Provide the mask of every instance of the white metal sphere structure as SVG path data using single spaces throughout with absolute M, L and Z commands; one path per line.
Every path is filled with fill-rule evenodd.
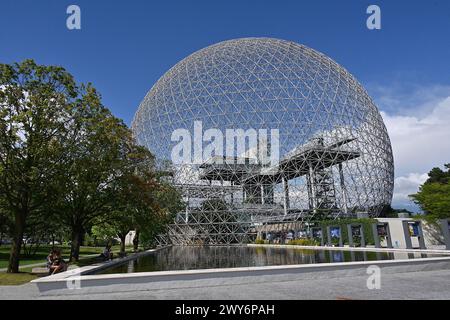
M 148 93 L 136 113 L 132 127 L 138 142 L 148 147 L 158 159 L 168 163 L 173 160 L 172 151 L 179 141 L 173 141 L 172 133 L 183 128 L 192 134 L 192 145 L 199 144 L 204 148 L 208 141 L 194 136 L 194 128 L 201 122 L 201 130 L 218 129 L 225 136 L 226 129 L 258 130 L 268 130 L 267 140 L 258 140 L 257 150 L 247 150 L 244 154 L 233 148 L 234 155 L 226 153 L 224 141 L 223 153 L 215 151 L 210 159 L 195 157 L 194 147 L 189 151 L 194 163 L 174 164 L 173 182 L 181 189 L 187 203 L 186 211 L 179 214 L 171 230 L 172 242 L 187 243 L 198 241 L 213 243 L 245 242 L 249 234 L 267 224 L 291 224 L 291 228 L 301 228 L 302 223 L 316 219 L 352 216 L 363 212 L 375 217 L 392 201 L 394 169 L 390 140 L 379 111 L 365 90 L 351 74 L 327 56 L 305 46 L 292 42 L 268 38 L 245 38 L 222 42 L 197 51 L 180 62 L 163 75 Z M 273 129 L 278 130 L 278 164 L 262 161 L 261 150 L 272 149 L 276 141 L 272 138 Z M 224 163 L 217 160 L 232 160 Z

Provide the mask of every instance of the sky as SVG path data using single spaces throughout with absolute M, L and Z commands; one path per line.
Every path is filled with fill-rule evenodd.
M 0 63 L 12 63 L 33 57 L 39 64 L 61 65 L 74 75 L 78 82 L 91 82 L 102 93 L 104 104 L 129 125 L 139 104 L 153 84 L 173 65 L 195 51 L 223 40 L 245 37 L 273 37 L 298 42 L 326 54 L 350 71 L 364 86 L 379 108 L 387 126 L 393 146 L 396 172 L 393 206 L 399 208 L 414 208 L 407 196 L 417 191 L 418 186 L 425 181 L 431 168 L 450 162 L 450 0 L 398 0 L 394 1 L 336 0 L 289 1 L 283 0 L 203 0 L 179 1 L 139 0 L 117 1 L 95 0 L 0 0 Z M 70 30 L 66 27 L 67 7 L 74 4 L 81 8 L 81 30 Z M 366 25 L 368 5 L 377 4 L 381 10 L 381 30 L 369 30 Z

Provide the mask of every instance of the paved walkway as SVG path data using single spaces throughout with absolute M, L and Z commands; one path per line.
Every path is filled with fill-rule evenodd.
M 450 269 L 442 270 L 425 270 L 414 272 L 390 273 L 382 274 L 381 281 L 381 290 L 368 290 L 367 285 L 367 276 L 359 274 L 354 276 L 347 274 L 343 277 L 341 272 L 328 272 L 326 276 L 305 278 L 304 276 L 290 275 L 280 275 L 216 279 L 209 279 L 171 282 L 169 287 L 166 283 L 157 283 L 137 285 L 116 285 L 77 290 L 66 290 L 62 292 L 50 292 L 43 296 L 34 284 L 28 284 L 17 287 L 0 287 L 0 299 L 178 299 L 245 299 L 366 299 L 450 299 Z

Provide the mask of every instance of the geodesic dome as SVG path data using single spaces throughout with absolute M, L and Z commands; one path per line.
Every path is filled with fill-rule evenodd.
M 247 234 L 248 230 L 269 221 L 301 221 L 322 218 L 335 218 L 355 215 L 361 211 L 375 217 L 392 201 L 394 169 L 390 141 L 380 113 L 364 89 L 351 74 L 327 56 L 300 44 L 282 40 L 266 38 L 245 38 L 222 42 L 195 52 L 177 64 L 161 77 L 149 92 L 139 107 L 132 125 L 133 131 L 139 143 L 148 147 L 160 161 L 173 167 L 173 183 L 179 187 L 187 203 L 186 211 L 177 217 L 178 230 L 174 234 L 183 234 L 184 239 L 207 238 L 212 242 L 230 242 L 243 240 L 235 234 Z M 222 148 L 215 149 L 210 158 L 199 157 L 195 147 L 203 147 L 213 140 L 193 134 L 200 127 L 202 133 L 215 128 L 224 134 L 231 129 L 241 129 L 243 133 L 264 131 L 269 132 L 263 139 L 258 139 L 256 149 Z M 186 149 L 192 162 L 173 163 L 174 150 L 180 143 L 173 134 L 181 131 L 191 133 L 192 149 Z M 267 157 L 276 154 L 278 162 L 266 163 L 263 150 Z

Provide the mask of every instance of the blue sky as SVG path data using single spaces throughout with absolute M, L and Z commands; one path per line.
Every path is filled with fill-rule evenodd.
M 383 112 L 393 143 L 397 166 L 396 193 L 394 203 L 402 206 L 405 194 L 414 190 L 432 166 L 437 166 L 450 161 L 450 147 L 439 147 L 435 142 L 450 135 L 448 123 L 439 124 L 450 111 L 450 0 L 420 1 L 403 0 L 389 1 L 374 0 L 348 1 L 287 1 L 227 0 L 165 1 L 45 0 L 1 0 L 0 13 L 0 61 L 5 64 L 33 57 L 39 64 L 63 65 L 81 82 L 92 82 L 103 95 L 104 102 L 115 114 L 130 124 L 139 103 L 158 78 L 173 65 L 191 53 L 208 45 L 228 39 L 253 36 L 267 36 L 290 40 L 309 46 L 328 55 L 349 70 L 365 87 Z M 80 5 L 82 15 L 82 29 L 69 31 L 66 27 L 66 8 L 71 4 Z M 366 8 L 371 4 L 380 5 L 382 17 L 382 30 L 371 30 L 366 29 Z M 406 147 L 413 133 L 422 137 L 421 141 Z M 427 156 L 415 157 L 413 151 L 423 151 Z M 435 148 L 428 150 L 433 142 Z

